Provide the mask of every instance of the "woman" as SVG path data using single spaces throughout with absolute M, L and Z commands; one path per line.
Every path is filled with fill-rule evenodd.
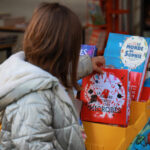
M 101 72 L 99 65 L 104 65 L 104 57 L 96 57 L 91 60 L 88 56 L 81 57 L 79 61 L 79 54 L 81 42 L 81 35 L 82 31 L 80 22 L 77 16 L 70 10 L 64 6 L 54 3 L 42 3 L 34 12 L 31 20 L 25 33 L 23 47 L 24 45 L 24 51 L 13 55 L 0 66 L 0 111 L 4 112 L 2 123 L 1 138 L 1 149 L 14 150 L 84 150 L 85 147 L 78 122 L 78 117 L 70 95 L 69 97 L 68 91 L 74 87 L 78 90 L 79 88 L 77 82 L 77 67 L 78 69 L 78 78 L 89 74 L 93 70 Z

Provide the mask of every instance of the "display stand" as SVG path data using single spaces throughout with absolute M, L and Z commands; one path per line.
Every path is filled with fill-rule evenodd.
M 105 32 L 105 34 L 106 34 L 104 38 L 105 38 L 104 43 L 102 49 L 99 49 L 98 47 L 98 55 L 103 55 L 105 46 L 106 46 L 107 41 L 109 33 L 112 32 L 117 33 L 128 34 L 128 32 L 126 31 L 122 31 L 120 27 L 121 27 L 121 19 L 119 17 L 123 15 L 127 15 L 129 14 L 129 10 L 127 9 L 123 9 L 121 6 L 121 0 L 87 0 L 87 4 L 90 1 L 96 2 L 94 1 L 99 1 L 99 6 L 102 10 L 104 12 L 105 18 L 105 24 L 97 25 L 95 25 L 91 23 L 89 23 L 89 16 L 87 11 L 87 18 L 86 29 L 90 27 L 91 29 L 92 27 L 92 32 L 90 37 L 89 40 L 88 44 L 91 45 L 97 45 L 97 41 L 99 41 L 94 39 L 99 37 L 96 35 L 96 31 L 99 34 L 101 34 L 101 32 Z M 128 17 L 126 17 L 127 19 L 127 27 L 128 25 Z M 127 0 L 127 4 L 128 2 L 128 0 Z
M 148 119 L 150 116 L 150 100 L 146 102 L 136 102 L 132 101 L 131 104 L 131 110 L 130 119 L 128 127 L 121 127 L 110 125 L 103 124 L 97 123 L 87 122 L 83 121 L 83 123 L 87 137 L 86 142 L 85 142 L 87 150 L 126 150 L 130 144 L 137 135 L 143 128 L 148 120 Z

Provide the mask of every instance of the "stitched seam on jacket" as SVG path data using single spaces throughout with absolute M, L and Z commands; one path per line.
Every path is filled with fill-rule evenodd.
M 73 127 L 72 126 L 69 138 L 68 147 L 67 145 L 67 150 L 69 150 L 69 145 L 71 144 L 69 144 L 71 140 L 72 131 Z

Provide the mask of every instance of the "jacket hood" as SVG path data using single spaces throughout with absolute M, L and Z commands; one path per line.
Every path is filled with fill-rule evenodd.
M 72 105 L 72 102 L 71 102 L 69 97 L 65 91 L 63 86 L 61 86 L 57 78 L 56 78 L 49 73 L 36 66 L 33 65 L 25 61 L 25 59 L 24 52 L 19 52 L 13 55 L 3 63 L 0 66 L 0 111 L 2 110 L 8 105 L 16 101 L 28 93 L 40 90 L 52 89 L 61 99 L 61 100 L 65 101 L 71 105 Z M 62 94 L 64 95 L 62 99 Z

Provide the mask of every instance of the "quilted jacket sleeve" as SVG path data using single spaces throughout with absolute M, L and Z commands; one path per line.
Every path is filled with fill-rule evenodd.
M 6 118 L 7 118 L 7 122 L 8 127 L 10 123 L 10 128 L 11 132 L 5 131 L 4 132 L 2 144 L 5 148 L 8 147 L 9 143 L 11 146 L 11 149 L 16 150 L 62 150 L 61 146 L 57 144 L 57 147 L 55 146 L 56 140 L 54 133 L 54 129 L 52 127 L 52 117 L 51 106 L 48 102 L 44 101 L 42 95 L 41 97 L 36 93 L 32 93 L 19 100 L 16 105 L 15 103 L 10 106 L 7 107 L 5 121 L 3 122 L 6 122 Z M 10 144 L 10 141 L 13 142 Z M 9 139 L 11 136 L 11 140 Z M 3 130 L 2 133 L 3 135 Z
M 91 74 L 93 70 L 92 66 L 91 57 L 90 59 L 89 55 L 82 55 L 84 56 L 80 56 L 79 60 L 78 69 L 77 75 L 79 75 L 77 77 L 79 81 L 79 79 L 84 77 L 90 74 L 90 72 Z

